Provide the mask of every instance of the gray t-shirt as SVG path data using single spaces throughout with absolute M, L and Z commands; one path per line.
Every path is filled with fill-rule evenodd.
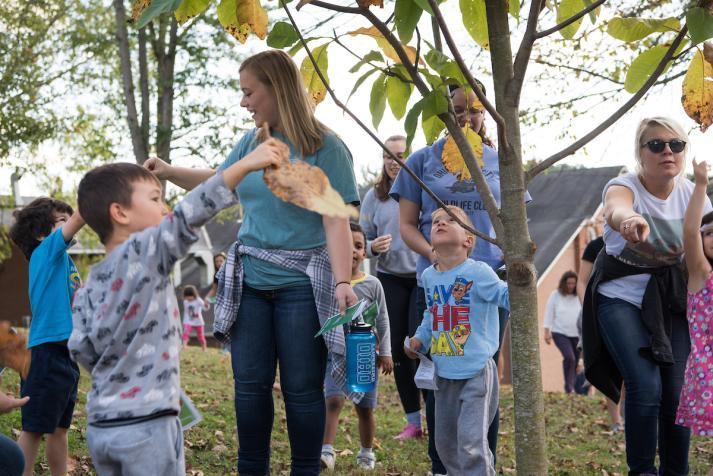
M 236 202 L 236 196 L 226 187 L 221 175 L 216 175 L 188 194 L 158 225 L 133 234 L 100 262 L 91 268 L 85 285 L 76 292 L 73 303 L 73 331 L 68 343 L 72 358 L 92 373 L 92 388 L 87 397 L 87 417 L 89 422 L 140 417 L 168 410 L 179 411 L 181 328 L 181 318 L 170 276 L 173 266 L 198 239 L 196 227 L 200 227 L 220 210 Z
M 379 341 L 379 355 L 385 357 L 391 357 L 390 326 L 383 288 L 380 281 L 372 275 L 365 274 L 364 278 L 351 281 L 355 293 L 359 299 L 364 299 L 370 304 L 374 302 L 378 303 L 379 312 L 376 318 L 376 330 Z
M 370 257 L 374 256 L 371 249 L 372 240 L 382 235 L 390 234 L 392 238 L 390 249 L 386 252 L 377 255 L 377 271 L 402 277 L 415 278 L 417 254 L 409 248 L 401 238 L 400 229 L 399 203 L 391 197 L 384 201 L 379 200 L 373 188 L 368 191 L 363 200 L 360 212 L 360 224 L 365 233 L 367 240 L 367 255 Z

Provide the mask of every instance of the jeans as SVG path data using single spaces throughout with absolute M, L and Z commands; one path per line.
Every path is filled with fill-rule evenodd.
M 403 351 L 403 343 L 406 336 L 412 336 L 421 321 L 416 306 L 418 288 L 415 278 L 407 278 L 379 272 L 377 276 L 383 287 L 389 319 L 392 355 L 394 364 L 394 377 L 399 397 L 405 413 L 411 413 L 420 411 L 421 405 L 420 401 L 421 397 L 419 389 L 415 385 L 414 378 L 418 365 L 417 361 L 408 358 Z
M 428 433 L 428 453 L 432 463 L 432 473 L 437 474 L 446 474 L 446 469 L 441 461 L 436 448 L 435 439 L 435 400 L 433 391 L 425 391 L 426 411 L 426 418 Z M 489 447 L 493 455 L 493 464 L 496 465 L 496 455 L 499 427 L 499 405 L 496 409 L 495 415 L 488 429 L 488 433 L 487 438 Z M 499 308 L 499 339 L 500 345 L 493 358 L 497 367 L 499 360 L 500 347 L 509 318 L 509 311 Z M 418 287 L 417 302 L 417 309 L 421 317 L 426 308 L 425 295 L 423 287 Z
M 21 476 L 24 470 L 25 462 L 22 451 L 15 441 L 1 434 L 0 435 L 0 474 L 11 476 Z
M 286 409 L 287 425 L 291 451 L 291 475 L 319 475 L 320 459 L 326 412 L 323 388 L 326 360 L 326 349 L 323 339 L 314 337 L 320 327 L 311 285 L 302 285 L 273 290 L 257 290 L 243 284 L 241 303 L 236 320 L 231 330 L 231 355 L 235 386 L 235 407 L 239 448 L 238 453 L 238 473 L 242 475 L 269 475 L 270 444 L 274 415 L 272 391 L 278 361 L 280 366 L 281 387 Z
M 570 337 L 559 333 L 553 332 L 552 337 L 556 346 L 563 356 L 563 367 L 565 387 L 565 393 L 572 393 L 574 390 L 574 386 L 576 374 L 576 369 L 580 353 L 577 347 L 579 341 L 579 337 Z
M 630 475 L 645 474 L 657 474 L 655 463 L 657 444 L 660 458 L 660 475 L 684 475 L 688 473 L 688 454 L 690 438 L 690 429 L 674 424 L 686 363 L 690 348 L 688 325 L 684 318 L 672 321 L 671 343 L 675 362 L 674 366 L 662 367 L 639 353 L 640 348 L 649 346 L 650 336 L 641 319 L 641 312 L 639 308 L 621 299 L 611 298 L 599 294 L 597 315 L 599 328 L 604 343 L 623 377 L 626 390 L 625 411 L 627 421 L 625 425 L 627 461 Z

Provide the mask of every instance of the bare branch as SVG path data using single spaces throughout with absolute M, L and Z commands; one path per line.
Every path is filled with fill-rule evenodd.
M 331 3 L 319 0 L 313 0 L 309 2 L 309 5 L 317 6 L 325 9 L 343 13 L 361 14 L 363 9 L 356 7 L 348 7 L 340 5 L 336 5 Z
M 283 0 L 279 0 L 281 4 L 298 35 L 302 44 L 320 79 L 325 86 L 330 96 L 337 106 L 350 116 L 384 151 L 387 154 L 400 165 L 405 172 L 409 174 L 428 195 L 462 227 L 482 239 L 499 246 L 498 241 L 466 224 L 451 212 L 447 207 L 435 194 L 402 159 L 393 154 L 371 129 L 367 126 L 344 104 L 339 100 L 321 71 L 310 49 L 294 19 L 289 9 Z M 311 2 L 314 4 L 324 2 Z M 411 66 L 409 62 L 404 63 Z
M 531 181 L 534 177 L 540 173 L 564 158 L 572 154 L 595 138 L 618 120 L 636 104 L 656 82 L 668 63 L 672 59 L 675 54 L 676 50 L 686 36 L 688 30 L 685 25 L 674 40 L 666 53 L 652 74 L 643 86 L 621 107 L 611 115 L 603 122 L 583 137 L 567 147 L 541 162 L 527 172 L 526 176 L 527 182 Z
M 591 76 L 599 78 L 623 86 L 624 82 L 616 80 L 612 78 L 602 74 L 583 68 L 573 66 L 565 64 L 557 64 L 551 63 L 540 58 L 536 58 L 534 61 L 537 63 L 547 66 L 557 68 L 567 69 L 573 71 L 587 74 Z
M 549 29 L 536 33 L 535 38 L 540 39 L 550 35 L 570 25 L 597 8 L 606 2 L 606 0 L 597 0 L 578 13 L 560 23 Z

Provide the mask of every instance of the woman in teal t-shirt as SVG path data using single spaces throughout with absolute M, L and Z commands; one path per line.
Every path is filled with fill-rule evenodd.
M 347 219 L 327 218 L 285 202 L 273 195 L 264 183 L 261 172 L 254 172 L 245 177 L 236 190 L 244 210 L 244 219 L 237 238 L 240 244 L 274 257 L 287 249 L 310 263 L 314 256 L 328 256 L 335 285 L 330 273 L 315 273 L 310 266 L 305 272 L 274 264 L 254 256 L 238 253 L 244 276 L 237 315 L 228 323 L 225 337 L 229 337 L 235 386 L 235 403 L 238 439 L 238 474 L 269 474 L 270 441 L 274 414 L 272 394 L 276 365 L 280 365 L 281 387 L 285 402 L 292 457 L 292 475 L 318 475 L 325 418 L 325 403 L 322 389 L 326 358 L 325 340 L 314 337 L 319 329 L 317 303 L 336 299 L 341 310 L 358 301 L 350 285 L 351 257 L 351 234 Z M 288 54 L 278 50 L 270 50 L 250 57 L 240 66 L 240 84 L 244 95 L 240 105 L 251 113 L 256 125 L 269 124 L 272 136 L 286 143 L 290 149 L 290 160 L 300 159 L 322 169 L 345 202 L 359 204 L 351 154 L 343 142 L 315 117 L 298 69 Z M 146 165 L 159 176 L 190 190 L 216 171 L 173 167 L 156 159 L 150 159 Z M 243 136 L 222 165 L 221 169 L 251 154 L 267 153 L 266 147 L 258 147 L 256 128 Z M 224 269 L 229 270 L 235 255 L 230 255 Z M 216 322 L 216 338 L 220 334 Z

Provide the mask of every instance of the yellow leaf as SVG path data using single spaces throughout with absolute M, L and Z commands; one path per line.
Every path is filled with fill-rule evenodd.
M 699 50 L 692 60 L 687 73 L 684 79 L 682 99 L 683 107 L 687 114 L 701 126 L 701 130 L 704 131 L 713 123 L 713 65 L 705 60 L 704 54 Z
M 369 36 L 375 39 L 378 45 L 387 57 L 388 57 L 398 64 L 402 63 L 396 51 L 378 29 L 374 26 L 368 28 L 363 27 L 349 33 L 352 36 L 362 35 Z M 402 45 L 410 62 L 412 64 L 416 61 L 417 55 L 416 49 L 410 46 Z
M 373 5 L 374 6 L 378 6 L 382 8 L 383 8 L 383 0 L 357 0 L 357 4 L 362 8 L 368 8 Z
M 459 181 L 471 180 L 471 175 L 466 165 L 463 157 L 452 135 L 447 138 L 444 145 L 441 159 L 447 171 L 455 175 Z M 482 138 L 474 131 L 469 127 L 465 126 L 463 130 L 467 140 L 471 147 L 477 160 L 478 165 L 481 169 L 484 165 L 483 158 L 483 149 Z
M 243 44 L 247 40 L 247 36 L 252 32 L 256 34 L 260 39 L 264 39 L 267 35 L 268 21 L 267 14 L 260 4 L 259 0 L 222 0 L 218 7 L 218 17 L 225 30 Z
M 132 23 L 137 21 L 143 12 L 149 5 L 151 2 L 151 0 L 134 0 L 132 6 L 132 13 L 128 21 Z
M 340 194 L 332 188 L 328 178 L 321 168 L 309 164 L 301 160 L 297 160 L 293 163 L 289 158 L 289 149 L 285 143 L 282 152 L 282 161 L 280 165 L 268 167 L 263 173 L 263 180 L 274 195 L 283 200 L 305 209 L 330 217 L 351 218 L 358 218 L 359 214 L 355 207 L 345 204 Z M 265 123 L 261 129 L 259 136 L 263 139 L 269 137 L 269 129 Z
M 312 100 L 315 106 L 322 102 L 326 96 L 327 90 L 325 85 L 317 73 L 309 56 L 306 56 L 303 60 L 300 69 L 303 81 Z M 328 81 L 328 64 L 327 43 L 319 46 L 312 50 L 312 55 L 317 63 L 319 69 Z

